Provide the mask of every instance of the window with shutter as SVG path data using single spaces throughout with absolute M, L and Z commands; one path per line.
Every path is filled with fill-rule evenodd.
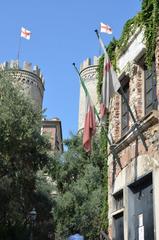
M 126 103 L 125 102 L 122 96 L 121 107 L 121 131 L 122 135 L 128 131 L 129 127 L 129 114 Z M 129 83 L 127 80 L 127 82 L 123 87 L 124 92 L 128 102 L 129 100 Z
M 147 114 L 153 110 L 153 109 L 157 109 L 157 104 L 156 87 L 156 78 L 155 69 L 155 65 L 154 63 L 151 69 L 149 69 L 145 68 L 145 72 L 144 70 L 145 76 L 145 114 Z

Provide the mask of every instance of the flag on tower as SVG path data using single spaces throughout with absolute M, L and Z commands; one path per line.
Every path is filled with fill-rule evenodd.
M 117 90 L 119 90 L 121 86 L 116 73 L 114 70 L 109 58 L 108 53 L 107 55 L 106 49 L 102 40 L 98 32 L 97 31 L 97 35 L 102 49 L 103 49 L 104 53 L 104 62 L 103 77 L 102 90 L 101 95 L 100 112 L 100 117 L 103 118 L 106 113 L 106 111 L 109 111 L 109 106 L 110 100 L 114 93 L 119 91 Z
M 30 40 L 31 33 L 32 32 L 28 30 L 23 27 L 21 29 L 21 37 L 26 38 L 24 39 Z
M 110 26 L 101 22 L 100 25 L 100 32 L 103 32 L 108 34 L 112 34 L 112 30 Z

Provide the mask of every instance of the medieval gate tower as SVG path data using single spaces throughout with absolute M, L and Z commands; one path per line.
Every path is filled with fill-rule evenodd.
M 19 65 L 19 61 L 17 60 L 12 60 L 9 62 L 5 62 L 1 64 L 0 65 L 0 71 L 2 71 L 7 74 L 8 74 L 9 77 L 13 78 L 16 82 L 20 84 L 25 95 L 30 98 L 30 99 L 33 103 L 33 106 L 35 106 L 35 109 L 41 109 L 42 107 L 43 96 L 44 90 L 44 81 L 43 76 L 40 70 L 37 65 L 32 68 L 32 67 L 31 63 L 25 62 L 24 61 L 22 69 Z
M 84 81 L 89 93 L 93 103 L 97 108 L 98 110 L 98 104 L 97 93 L 96 88 L 97 90 L 97 75 L 96 70 L 98 66 L 98 57 L 94 56 L 92 64 L 91 61 L 88 57 L 81 65 L 80 68 L 80 75 L 81 77 Z M 79 103 L 79 107 L 78 126 L 78 130 L 79 132 L 82 128 L 83 129 L 84 124 L 85 112 L 86 100 L 84 91 L 81 85 L 80 86 L 80 92 Z

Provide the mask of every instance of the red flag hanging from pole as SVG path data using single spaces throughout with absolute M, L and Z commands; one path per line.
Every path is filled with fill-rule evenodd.
M 98 114 L 95 107 L 92 102 L 88 91 L 85 85 L 85 83 L 83 79 L 82 79 L 78 70 L 74 62 L 73 65 L 80 78 L 80 82 L 85 93 L 86 102 L 85 107 L 85 117 L 84 121 L 83 138 L 83 145 L 84 149 L 86 152 L 90 152 L 91 150 L 91 140 L 93 135 L 95 134 L 96 130 L 96 120 L 95 113 Z
M 96 121 L 95 116 L 93 103 L 92 105 L 90 97 L 87 92 L 86 99 L 86 106 L 85 119 L 84 123 L 83 138 L 83 146 L 86 152 L 90 152 L 91 150 L 91 141 L 92 137 L 95 133 L 96 129 Z

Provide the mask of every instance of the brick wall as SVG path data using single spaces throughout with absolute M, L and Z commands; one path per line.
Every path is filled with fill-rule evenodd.
M 142 120 L 147 128 L 144 129 L 143 134 L 146 140 L 146 144 L 148 148 L 148 151 L 146 151 L 140 138 L 141 137 L 137 137 L 133 140 L 120 151 L 118 153 L 119 158 L 122 166 L 122 170 L 116 161 L 115 162 L 111 153 L 109 156 L 108 163 L 109 167 L 108 178 L 109 185 L 108 186 L 108 193 L 109 215 L 108 213 L 109 221 L 109 235 L 112 240 L 112 226 L 113 220 L 112 215 L 113 211 L 113 200 L 112 193 L 116 192 L 116 191 L 121 189 L 122 183 L 123 180 L 123 188 L 129 184 L 132 180 L 135 181 L 135 176 L 141 176 L 151 171 L 159 165 L 159 112 L 155 110 L 150 119 L 150 124 L 146 125 L 148 120 L 145 116 L 144 83 L 144 70 L 138 59 L 131 62 L 122 70 L 119 75 L 123 77 L 125 73 L 125 75 L 129 76 L 130 81 L 129 84 L 129 104 L 137 120 Z M 116 144 L 119 144 L 122 140 L 126 142 L 128 137 L 122 137 L 121 132 L 121 95 L 115 95 L 111 102 L 110 123 L 109 130 L 111 133 L 112 137 Z M 157 37 L 157 42 L 155 54 L 156 60 L 156 75 L 157 83 L 156 90 L 158 102 L 158 111 L 159 109 L 159 33 Z M 129 127 L 133 125 L 131 117 L 129 119 Z
M 129 104 L 136 119 L 140 120 L 144 117 L 145 113 L 144 92 L 144 71 L 141 65 L 133 62 L 129 67 L 129 72 L 126 72 L 130 79 L 129 84 Z M 110 122 L 110 130 L 112 137 L 116 144 L 120 140 L 121 136 L 121 97 L 119 94 L 114 96 L 111 103 Z M 131 159 L 134 159 L 135 155 L 135 147 L 136 143 L 134 141 L 130 146 L 123 150 L 119 155 L 123 166 L 127 165 Z M 157 39 L 156 56 L 156 68 L 157 86 L 156 88 L 158 101 L 159 103 L 159 35 Z M 137 142 L 138 148 L 138 154 L 143 154 L 144 148 L 142 143 L 139 138 L 138 144 Z M 129 128 L 132 126 L 133 122 L 131 116 L 129 116 Z M 149 136 L 149 129 L 148 132 L 143 134 L 146 136 Z M 149 139 L 147 139 L 147 142 L 149 146 Z M 152 147 L 148 146 L 149 150 Z

